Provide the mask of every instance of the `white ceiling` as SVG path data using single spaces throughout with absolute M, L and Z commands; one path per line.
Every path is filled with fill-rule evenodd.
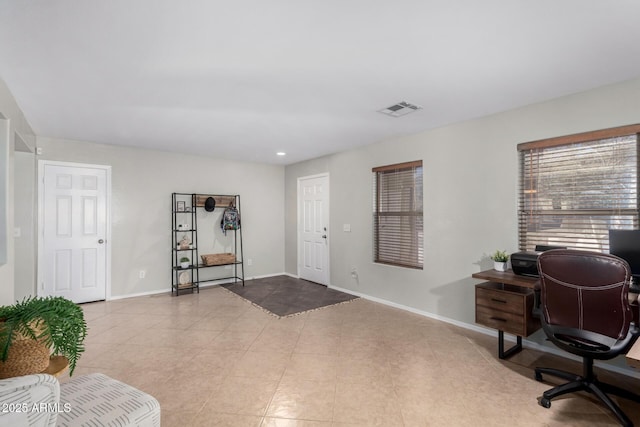
M 248 161 L 287 164 L 537 102 L 640 76 L 640 2 L 636 0 L 395 0 L 237 0 L 0 0 L 0 73 L 37 135 L 191 153 Z M 400 101 L 421 105 L 423 110 L 394 119 L 376 111 Z M 289 153 L 283 158 L 275 156 L 277 150 Z

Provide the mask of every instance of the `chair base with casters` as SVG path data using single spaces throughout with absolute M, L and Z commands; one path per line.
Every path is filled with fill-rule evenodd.
M 594 373 L 593 364 L 593 359 L 583 357 L 584 372 L 582 376 L 552 368 L 535 368 L 535 379 L 542 382 L 542 374 L 551 375 L 569 381 L 568 383 L 557 386 L 544 392 L 538 404 L 546 408 L 550 408 L 552 399 L 562 395 L 579 391 L 586 391 L 595 395 L 614 413 L 623 426 L 628 427 L 633 427 L 633 423 L 619 407 L 607 394 L 613 394 L 636 402 L 640 402 L 640 396 L 627 390 L 605 383 L 599 381 Z

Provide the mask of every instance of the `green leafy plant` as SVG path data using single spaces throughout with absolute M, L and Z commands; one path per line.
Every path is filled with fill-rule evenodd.
M 507 262 L 509 258 L 509 254 L 505 251 L 496 250 L 490 257 L 493 261 L 498 262 Z
M 84 351 L 84 343 L 87 333 L 87 328 L 82 309 L 76 304 L 69 300 L 62 297 L 29 297 L 13 305 L 0 307 L 0 324 L 0 360 L 6 361 L 13 340 L 18 333 L 40 341 L 51 350 L 53 355 L 63 355 L 69 360 L 69 374 L 72 375 L 79 358 Z
M 182 257 L 180 260 L 181 263 L 188 262 L 186 263 L 190 262 L 190 259 L 187 257 Z

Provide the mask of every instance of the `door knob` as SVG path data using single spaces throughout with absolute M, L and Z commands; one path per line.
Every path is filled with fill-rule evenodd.
M 322 235 L 322 238 L 326 239 L 327 237 L 326 233 L 325 235 Z
M 103 244 L 104 242 L 104 240 L 103 239 L 99 239 L 98 242 L 99 244 Z

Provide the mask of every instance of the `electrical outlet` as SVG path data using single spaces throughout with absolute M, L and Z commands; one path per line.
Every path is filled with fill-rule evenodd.
M 146 276 L 146 271 L 144 270 L 140 270 L 139 273 L 139 277 L 140 279 L 144 279 Z
M 250 266 L 252 266 L 252 259 L 248 259 L 247 261 L 247 265 Z

